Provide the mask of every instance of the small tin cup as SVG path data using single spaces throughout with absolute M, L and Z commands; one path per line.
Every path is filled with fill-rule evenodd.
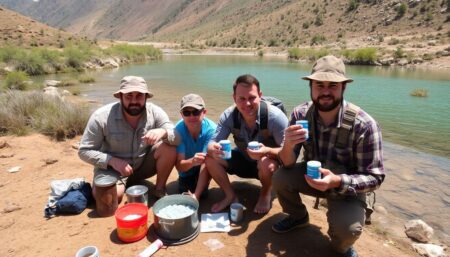
M 319 168 L 321 168 L 321 162 L 317 161 L 308 161 L 307 164 L 307 175 L 312 178 L 315 179 L 320 179 L 321 177 L 321 173 L 319 172 Z
M 242 221 L 244 216 L 244 212 L 245 208 L 244 205 L 243 205 L 239 203 L 232 203 L 230 206 L 230 220 L 234 223 L 238 223 Z
M 87 257 L 85 256 L 92 257 L 99 257 L 99 253 L 97 247 L 93 246 L 87 246 L 78 250 L 75 256 L 76 257 Z
M 223 152 L 223 154 L 222 159 L 226 160 L 231 159 L 231 144 L 230 140 L 222 140 L 218 143 L 221 145 L 221 149 Z
M 130 186 L 126 191 L 127 201 L 129 203 L 142 203 L 147 206 L 148 204 L 148 189 L 146 186 L 140 185 Z
M 259 150 L 259 142 L 257 141 L 252 141 L 248 143 L 248 147 L 246 148 L 253 150 Z
M 301 125 L 303 129 L 306 129 L 305 139 L 308 140 L 309 138 L 309 128 L 308 121 L 306 120 L 297 120 L 296 123 L 296 125 Z

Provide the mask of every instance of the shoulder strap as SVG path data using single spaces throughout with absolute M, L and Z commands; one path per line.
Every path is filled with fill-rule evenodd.
M 270 136 L 270 134 L 268 128 L 268 105 L 265 101 L 261 101 L 260 104 L 260 129 L 263 136 L 264 140 L 268 139 Z
M 239 135 L 240 131 L 241 124 L 238 116 L 239 114 L 239 112 L 237 108 L 235 106 L 232 113 L 233 123 L 233 132 L 232 130 L 233 135 Z
M 347 147 L 348 145 L 348 140 L 349 138 L 354 125 L 354 122 L 358 113 L 360 109 L 361 108 L 351 103 L 348 103 L 348 104 L 344 111 L 343 116 L 342 122 L 340 128 L 338 129 L 335 146 L 338 148 L 342 149 Z

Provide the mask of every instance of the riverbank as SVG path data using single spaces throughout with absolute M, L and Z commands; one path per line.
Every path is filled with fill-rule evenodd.
M 60 216 L 47 220 L 43 217 L 43 210 L 50 192 L 50 180 L 83 177 L 90 182 L 92 178 L 92 167 L 80 160 L 74 148 L 80 137 L 62 142 L 51 141 L 46 137 L 36 134 L 23 137 L 1 137 L 0 142 L 6 143 L 0 150 L 0 170 L 0 194 L 7 197 L 0 204 L 0 230 L 3 235 L 3 243 L 0 247 L 0 255 L 5 257 L 34 255 L 39 256 L 73 256 L 78 249 L 87 245 L 94 245 L 99 248 L 100 256 L 134 256 L 144 249 L 154 239 L 149 236 L 135 243 L 123 244 L 117 238 L 115 221 L 113 217 L 99 219 L 91 207 L 78 215 Z M 254 257 L 265 256 L 307 256 L 312 257 L 333 256 L 328 244 L 325 208 L 321 206 L 319 210 L 312 209 L 313 199 L 309 198 L 304 199 L 310 212 L 311 227 L 302 230 L 300 229 L 285 235 L 274 234 L 270 229 L 271 225 L 282 217 L 281 208 L 275 197 L 271 211 L 265 215 L 256 215 L 250 211 L 256 202 L 259 188 L 258 182 L 251 180 L 239 180 L 233 176 L 233 186 L 239 196 L 239 200 L 247 207 L 244 220 L 240 226 L 235 227 L 228 233 L 200 233 L 198 237 L 189 243 L 160 250 L 155 256 L 179 256 L 180 252 L 185 256 L 250 256 Z M 418 256 L 404 243 L 374 224 L 367 227 L 355 246 L 360 256 L 368 257 L 389 256 L 395 257 Z M 207 213 L 213 203 L 224 197 L 216 184 L 211 184 L 209 198 L 201 201 L 200 213 Z M 225 246 L 214 251 L 205 245 L 206 240 L 217 239 Z M 176 173 L 174 169 L 169 179 L 168 186 L 169 193 L 176 193 Z M 19 172 L 14 173 L 6 172 L 13 166 L 20 166 Z M 149 225 L 154 221 L 150 211 L 149 216 Z M 376 212 L 374 218 L 378 219 L 382 214 Z M 149 179 L 154 186 L 154 178 Z M 154 203 L 155 199 L 151 198 L 150 203 Z M 30 147 L 30 145 L 39 145 L 39 147 Z

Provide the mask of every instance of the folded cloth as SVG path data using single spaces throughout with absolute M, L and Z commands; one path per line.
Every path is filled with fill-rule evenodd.
M 57 214 L 76 214 L 80 213 L 85 209 L 87 205 L 93 202 L 92 190 L 90 184 L 85 182 L 83 178 L 76 178 L 78 179 L 55 180 L 51 182 L 51 193 L 47 204 L 44 210 L 44 217 L 50 218 Z

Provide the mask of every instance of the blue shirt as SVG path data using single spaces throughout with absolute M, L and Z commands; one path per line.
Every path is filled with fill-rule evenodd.
M 196 153 L 201 152 L 207 153 L 207 146 L 215 131 L 217 126 L 214 122 L 209 119 L 205 117 L 202 122 L 201 130 L 197 140 L 194 140 L 190 134 L 187 127 L 182 119 L 176 124 L 175 129 L 181 137 L 181 143 L 178 145 L 176 150 L 178 154 L 183 153 L 186 159 L 192 158 Z M 195 166 L 186 172 L 179 172 L 179 177 L 184 177 L 193 175 Z

